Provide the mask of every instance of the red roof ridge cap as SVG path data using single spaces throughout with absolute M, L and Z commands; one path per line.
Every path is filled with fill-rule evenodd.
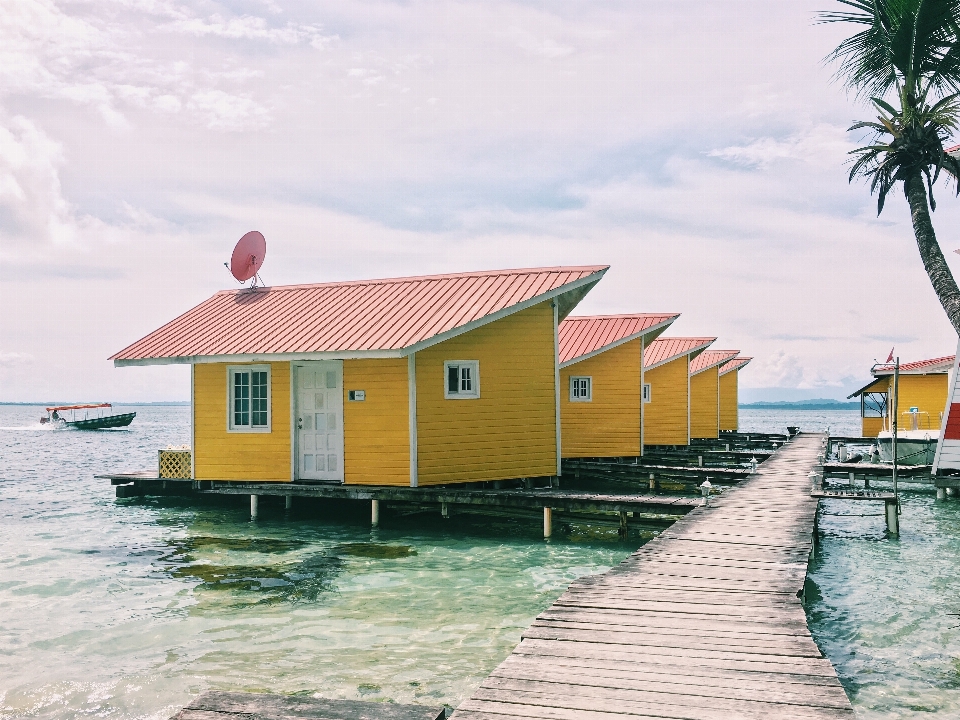
M 434 280 L 505 275 L 529 275 L 556 272 L 587 272 L 594 273 L 609 269 L 611 265 L 590 265 L 586 266 L 563 266 L 476 271 L 415 276 L 409 276 L 356 280 L 334 281 L 319 283 L 306 283 L 286 285 L 258 287 L 256 291 L 289 291 L 301 289 L 332 287 L 359 286 Z M 251 292 L 249 288 L 217 290 L 217 295 L 224 294 L 236 294 L 242 292 Z
M 610 314 L 604 314 L 584 316 L 567 316 L 563 322 L 614 319 L 642 318 L 651 317 L 679 317 L 682 313 L 666 312 L 646 312 L 642 313 Z

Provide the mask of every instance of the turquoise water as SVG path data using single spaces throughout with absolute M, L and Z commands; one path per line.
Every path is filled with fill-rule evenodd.
M 108 483 L 91 479 L 96 471 L 152 468 L 158 448 L 188 442 L 186 407 L 145 407 L 129 430 L 94 433 L 49 430 L 38 425 L 39 408 L 0 407 L 0 718 L 166 718 L 205 688 L 263 690 L 334 697 L 456 705 L 512 650 L 522 631 L 576 576 L 605 571 L 637 547 L 643 538 L 620 542 L 612 531 L 576 528 L 544 543 L 537 521 L 495 522 L 481 518 L 385 517 L 380 531 L 369 529 L 367 508 L 302 506 L 289 516 L 277 505 L 264 502 L 258 522 L 251 522 L 243 501 L 116 500 Z M 810 610 L 811 631 L 836 666 L 861 718 L 960 717 L 959 625 L 960 587 L 956 570 L 960 532 L 960 502 L 934 503 L 931 493 L 906 492 L 900 541 L 884 539 L 882 517 L 823 516 L 823 549 L 810 574 L 818 595 Z M 781 411 L 742 411 L 743 429 L 781 431 L 788 423 L 840 433 L 844 423 L 857 425 L 855 413 L 785 414 Z M 852 510 L 825 506 L 828 513 Z
M 538 521 L 497 522 L 457 517 L 445 522 L 438 514 L 384 520 L 381 530 L 370 530 L 368 508 L 304 506 L 288 517 L 280 506 L 263 502 L 259 521 L 250 522 L 246 505 L 217 499 L 204 505 L 174 500 L 116 500 L 108 482 L 91 479 L 97 471 L 152 468 L 158 448 L 188 442 L 188 409 L 181 407 L 144 407 L 129 430 L 98 432 L 52 430 L 39 426 L 40 408 L 0 407 L 0 707 L 2 718 L 116 717 L 165 719 L 205 688 L 267 690 L 332 697 L 457 705 L 515 646 L 522 630 L 578 576 L 605 571 L 638 546 L 642 539 L 620 542 L 614 531 L 577 530 L 544 543 Z

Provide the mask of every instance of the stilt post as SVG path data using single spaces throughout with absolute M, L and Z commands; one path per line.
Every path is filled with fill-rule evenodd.
M 893 536 L 899 536 L 898 503 L 896 499 L 885 501 L 886 521 L 888 533 Z
M 376 528 L 379 524 L 380 516 L 380 508 L 378 499 L 371 499 L 371 525 Z
M 253 493 L 250 497 L 250 511 L 251 519 L 256 519 L 258 516 L 258 495 L 253 495 Z
M 651 472 L 650 474 L 649 472 L 649 488 L 650 490 L 654 490 L 656 489 L 656 485 L 655 474 Z
M 550 538 L 552 535 L 552 507 L 544 507 L 543 526 L 544 538 Z
M 293 496 L 288 494 L 285 498 L 285 510 L 290 511 L 293 507 Z

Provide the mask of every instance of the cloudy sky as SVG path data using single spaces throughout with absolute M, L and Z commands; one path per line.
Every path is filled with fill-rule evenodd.
M 106 357 L 214 293 L 237 285 L 222 266 L 242 233 L 257 228 L 269 239 L 262 279 L 270 285 L 511 267 L 605 263 L 613 267 L 577 312 L 680 311 L 672 334 L 720 336 L 718 345 L 758 357 L 740 376 L 746 398 L 842 397 L 865 378 L 870 364 L 894 347 L 903 360 L 953 353 L 956 340 L 922 270 L 902 196 L 892 199 L 880 220 L 866 186 L 846 184 L 846 153 L 857 143 L 844 129 L 871 113 L 836 83 L 822 60 L 849 29 L 815 24 L 815 11 L 832 7 L 833 0 L 555 2 L 204 2 L 152 0 L 0 1 L 0 401 L 187 399 L 189 373 L 183 368 L 113 368 Z M 944 185 L 934 222 L 956 273 L 960 203 Z

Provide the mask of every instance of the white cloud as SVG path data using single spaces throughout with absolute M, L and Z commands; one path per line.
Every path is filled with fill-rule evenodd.
M 15 247 L 30 246 L 50 242 L 69 242 L 75 237 L 72 205 L 63 197 L 59 171 L 65 160 L 62 147 L 33 122 L 21 115 L 5 121 L 0 115 L 0 224 L 0 248 L 8 254 L 6 260 L 11 260 Z
M 7 368 L 28 363 L 33 360 L 33 356 L 28 353 L 13 352 L 0 350 L 0 367 Z
M 757 357 L 742 376 L 746 386 L 826 388 L 861 375 L 894 335 L 904 358 L 950 353 L 955 343 L 916 257 L 904 202 L 893 196 L 879 222 L 866 189 L 846 183 L 847 125 L 869 111 L 851 106 L 820 60 L 837 43 L 839 28 L 809 24 L 816 0 L 767 4 L 761 17 L 756 2 L 691 0 L 536 4 L 498 0 L 485 3 L 415 2 L 246 3 L 241 12 L 218 2 L 147 0 L 20 0 L 6 5 L 0 32 L 0 281 L 0 338 L 40 363 L 33 371 L 4 375 L 3 391 L 17 386 L 21 398 L 157 393 L 147 376 L 184 398 L 183 376 L 112 370 L 106 356 L 232 281 L 221 266 L 236 239 L 248 229 L 263 229 L 271 247 L 263 279 L 279 283 L 511 266 L 611 262 L 614 268 L 581 306 L 582 312 L 683 311 L 674 334 L 720 335 L 719 344 Z M 944 231 L 960 222 L 959 206 L 944 199 L 933 220 Z M 47 357 L 44 338 L 73 338 L 68 357 Z M 65 306 L 50 286 L 92 298 L 86 307 Z
M 845 153 L 854 147 L 843 127 L 833 125 L 822 124 L 780 140 L 770 137 L 759 138 L 746 145 L 740 146 L 733 146 L 707 151 L 707 155 L 748 167 L 766 169 L 780 160 L 792 160 L 815 164 L 822 162 L 824 157 L 836 157 L 840 152 Z

